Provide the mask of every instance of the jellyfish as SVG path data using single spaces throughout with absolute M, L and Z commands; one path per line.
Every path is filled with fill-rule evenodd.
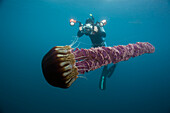
M 99 47 L 87 49 L 71 48 L 71 46 L 56 46 L 51 49 L 43 58 L 42 63 L 42 68 L 43 74 L 47 82 L 53 86 L 63 88 L 69 88 L 75 80 L 80 76 L 77 75 L 81 74 L 85 74 L 87 72 L 95 70 L 103 66 L 113 63 L 115 64 L 119 62 L 128 60 L 132 57 L 136 57 L 146 53 L 154 53 L 155 51 L 155 47 L 151 44 L 147 42 L 138 42 L 135 44 L 121 45 L 110 47 Z

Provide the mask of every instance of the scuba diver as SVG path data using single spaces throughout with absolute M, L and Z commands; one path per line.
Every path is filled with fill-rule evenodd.
M 75 23 L 79 23 L 79 30 L 77 34 L 78 37 L 82 37 L 85 33 L 85 35 L 90 37 L 92 43 L 92 47 L 96 47 L 107 46 L 106 43 L 105 39 L 106 35 L 105 31 L 103 27 L 105 24 L 106 26 L 107 21 L 106 20 L 102 20 L 101 22 L 96 21 L 98 22 L 94 23 L 94 18 L 91 13 L 90 16 L 91 18 L 86 19 L 85 25 L 84 25 L 79 21 L 73 20 L 75 19 L 70 19 L 70 25 L 73 26 L 74 26 Z M 108 64 L 107 66 L 104 66 L 100 80 L 99 87 L 102 90 L 106 89 L 106 77 L 111 77 L 111 76 L 113 73 L 116 67 L 116 64 L 112 64 L 114 65 L 109 68 Z

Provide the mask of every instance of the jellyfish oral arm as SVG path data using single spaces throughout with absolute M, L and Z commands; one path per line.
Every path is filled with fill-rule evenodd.
M 121 61 L 125 61 L 132 57 L 134 57 L 147 53 L 154 53 L 155 49 L 155 47 L 149 43 L 147 42 L 138 42 L 135 44 L 129 44 L 125 46 L 121 45 L 116 46 L 112 47 L 101 47 L 86 49 L 80 49 L 76 48 L 75 50 L 69 46 L 57 46 L 51 49 L 44 57 L 42 61 L 42 67 L 43 73 L 45 77 L 49 84 L 50 84 L 57 87 L 66 88 L 70 87 L 73 82 L 78 78 L 77 74 L 83 74 L 86 72 L 94 70 L 99 68 L 102 66 L 107 65 L 111 63 L 117 63 Z
M 112 47 L 102 47 L 86 49 L 77 49 L 74 51 L 72 51 L 72 52 L 77 60 L 76 64 L 75 64 L 78 68 L 78 72 L 82 74 L 89 71 L 94 70 L 101 67 L 102 66 L 112 63 L 117 63 L 121 61 L 125 61 L 132 57 L 140 56 L 141 55 L 147 53 L 153 53 L 155 50 L 154 46 L 153 46 L 149 43 L 148 42 L 144 43 L 140 42 L 135 43 L 137 44 L 129 44 L 125 46 L 121 45 L 116 46 Z

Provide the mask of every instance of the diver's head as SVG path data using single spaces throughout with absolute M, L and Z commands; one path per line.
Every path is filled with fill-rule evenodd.
M 86 19 L 86 24 L 94 24 L 94 20 L 90 18 Z
M 93 31 L 94 19 L 90 18 L 88 18 L 87 20 L 86 18 L 86 23 L 83 28 L 83 30 L 85 34 L 86 35 L 90 35 Z
M 90 35 L 92 33 L 93 29 L 93 28 L 92 24 L 88 23 L 87 23 L 83 26 L 83 30 L 86 35 Z

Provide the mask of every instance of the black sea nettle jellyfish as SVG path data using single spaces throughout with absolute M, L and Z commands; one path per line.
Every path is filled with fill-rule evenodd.
M 112 47 L 101 47 L 86 49 L 80 49 L 76 48 L 75 50 L 69 46 L 56 46 L 51 49 L 44 57 L 42 61 L 42 68 L 44 76 L 48 83 L 54 86 L 62 88 L 66 88 L 70 87 L 73 82 L 77 79 L 79 74 L 83 74 L 101 67 L 102 66 L 112 63 L 117 63 L 121 61 L 125 61 L 132 57 L 134 57 L 147 53 L 154 53 L 155 49 L 154 46 L 147 42 L 138 42 L 135 44 L 129 44 L 125 46 L 121 45 L 116 46 Z

